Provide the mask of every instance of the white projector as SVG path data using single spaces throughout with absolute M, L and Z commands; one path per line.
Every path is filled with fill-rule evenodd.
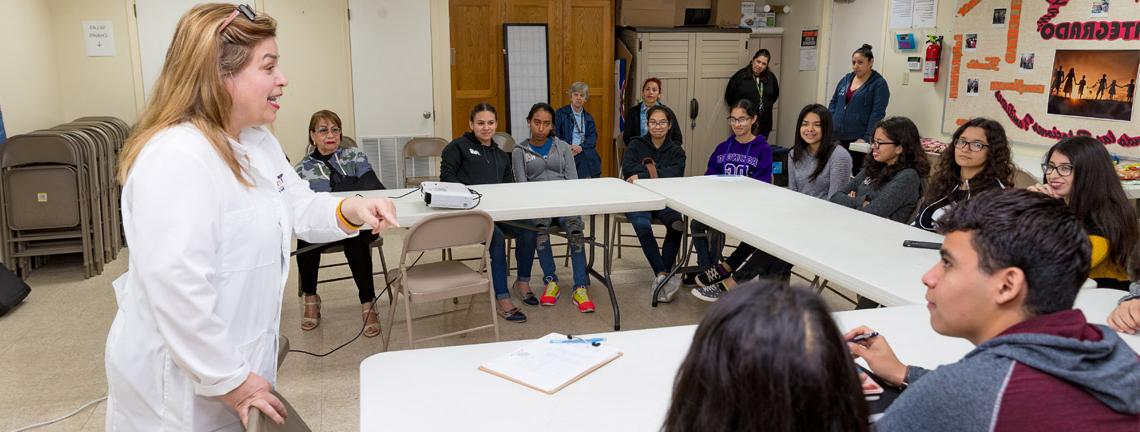
M 474 208 L 476 201 L 476 196 L 464 185 L 459 183 L 441 182 L 422 182 L 422 193 L 427 206 L 435 208 L 466 209 Z

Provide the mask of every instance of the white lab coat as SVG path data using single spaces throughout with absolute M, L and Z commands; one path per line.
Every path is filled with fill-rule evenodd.
M 337 225 L 336 208 L 340 199 L 312 191 L 287 162 L 278 141 L 263 127 L 245 129 L 231 146 L 254 182 L 254 189 L 241 185 L 204 136 L 188 123 L 162 130 L 149 141 L 136 160 L 122 194 L 122 220 L 129 250 L 129 271 L 114 282 L 118 311 L 108 336 L 105 355 L 108 383 L 107 430 L 134 431 L 186 431 L 241 430 L 240 418 L 215 398 L 237 388 L 251 371 L 275 383 L 277 341 L 283 292 L 287 277 L 292 234 L 310 242 L 330 242 L 348 237 Z

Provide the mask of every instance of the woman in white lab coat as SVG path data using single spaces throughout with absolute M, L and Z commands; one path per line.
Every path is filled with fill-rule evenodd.
M 278 69 L 274 19 L 231 4 L 207 4 L 192 8 L 180 21 L 150 101 L 120 155 L 119 179 L 122 184 L 122 216 L 129 249 L 129 270 L 114 283 L 119 309 L 107 339 L 106 364 L 109 392 L 106 422 L 107 430 L 241 430 L 253 405 L 280 422 L 285 407 L 271 393 L 276 376 L 276 353 L 283 291 L 289 269 L 288 257 L 292 235 L 317 244 L 350 237 L 364 223 L 378 231 L 395 225 L 395 210 L 389 200 L 343 199 L 312 192 L 287 162 L 278 141 L 264 126 L 274 121 L 286 80 Z

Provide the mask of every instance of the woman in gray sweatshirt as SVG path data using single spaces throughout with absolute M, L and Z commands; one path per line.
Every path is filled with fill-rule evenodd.
M 847 150 L 837 144 L 834 137 L 833 122 L 832 116 L 826 107 L 820 104 L 809 104 L 802 109 L 797 119 L 798 131 L 790 156 L 789 171 L 789 189 L 821 199 L 827 199 L 849 183 L 852 159 Z
M 918 129 L 910 119 L 903 117 L 891 117 L 878 122 L 871 145 L 873 160 L 867 163 L 861 172 L 844 187 L 831 195 L 829 201 L 899 222 L 906 223 L 913 212 L 922 193 L 925 179 L 930 170 L 928 161 L 921 146 Z
M 546 103 L 536 103 L 527 115 L 530 137 L 516 145 L 512 152 L 512 164 L 516 182 L 560 180 L 574 180 L 578 178 L 573 154 L 569 144 L 551 134 L 555 112 L 552 106 Z M 566 216 L 558 218 L 559 225 L 568 233 L 568 250 L 572 263 L 574 286 L 571 298 L 581 313 L 594 312 L 595 307 L 587 292 L 589 282 L 584 247 L 584 224 L 580 216 Z M 555 263 L 549 240 L 548 228 L 552 222 L 550 218 L 534 220 L 538 230 L 536 242 L 540 265 L 544 273 L 545 290 L 539 301 L 542 306 L 554 306 L 560 294 Z M 520 261 L 519 265 L 529 264 Z

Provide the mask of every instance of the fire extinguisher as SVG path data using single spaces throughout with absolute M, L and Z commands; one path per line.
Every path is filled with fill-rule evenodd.
M 923 69 L 923 82 L 937 82 L 938 80 L 943 37 L 942 36 L 928 35 L 927 47 Z

